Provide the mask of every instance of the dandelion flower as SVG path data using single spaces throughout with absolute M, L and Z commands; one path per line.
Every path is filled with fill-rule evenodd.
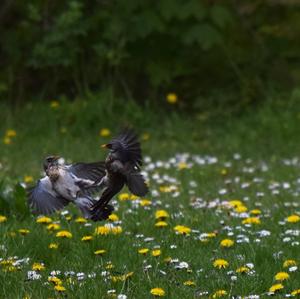
M 280 283 L 278 284 L 273 285 L 269 288 L 269 292 L 274 293 L 278 292 L 279 291 L 285 287 Z
M 253 224 L 257 225 L 262 223 L 261 222 L 259 218 L 257 217 L 249 217 L 245 219 L 241 222 L 244 224 Z
M 49 223 L 51 224 L 47 225 L 47 230 L 51 231 L 58 230 L 60 229 L 60 225 L 56 223 Z
M 93 252 L 95 253 L 93 254 L 98 255 L 102 255 L 107 252 L 105 251 L 107 250 L 101 249 L 100 249 Z
M 26 175 L 25 175 L 23 180 L 24 180 L 25 183 L 28 184 L 33 182 L 34 180 L 32 176 Z
M 149 133 L 146 133 L 142 134 L 142 140 L 145 141 L 146 141 L 150 139 L 150 134 Z
M 183 283 L 185 286 L 195 286 L 196 284 L 194 281 L 188 280 Z
M 77 217 L 75 220 L 76 223 L 81 223 L 82 224 L 83 223 L 87 223 L 87 220 L 85 218 L 81 217 Z
M 56 243 L 50 243 L 48 247 L 50 249 L 58 249 L 58 246 L 60 246 Z
M 54 109 L 58 109 L 60 105 L 60 103 L 58 101 L 54 100 L 50 102 L 50 108 Z
M 223 259 L 217 259 L 213 262 L 213 266 L 216 268 L 220 269 L 224 268 L 224 269 L 228 267 L 229 264 L 228 261 L 227 261 Z
M 56 285 L 61 285 L 62 283 L 61 279 L 57 278 L 59 277 L 54 276 L 50 276 L 49 278 L 48 276 L 48 282 L 54 283 Z
M 54 287 L 55 291 L 59 292 L 63 292 L 66 291 L 66 288 L 61 285 L 55 285 Z
M 245 266 L 241 266 L 243 267 L 240 267 L 236 269 L 236 273 L 247 273 L 251 270 L 247 267 Z
M 164 219 L 169 218 L 169 215 L 167 211 L 163 210 L 157 210 L 155 213 L 155 219 L 158 220 L 166 220 Z
M 127 193 L 122 193 L 118 195 L 118 198 L 120 201 L 124 201 L 130 199 L 130 195 Z
M 228 248 L 233 246 L 234 245 L 234 241 L 230 239 L 224 239 L 220 242 L 220 246 L 223 247 Z
M 191 230 L 189 227 L 181 225 L 178 225 L 174 227 L 174 230 L 177 232 L 175 233 L 186 235 L 190 234 Z
M 154 249 L 156 250 L 152 250 L 151 255 L 152 253 L 152 256 L 156 257 L 161 255 L 161 250 L 159 249 Z
M 278 281 L 284 281 L 288 279 L 289 279 L 289 274 L 286 272 L 278 272 L 275 276 L 275 280 Z
M 146 199 L 142 199 L 140 202 L 140 205 L 143 206 L 147 206 L 151 205 L 152 202 L 150 200 Z
M 56 233 L 56 237 L 63 238 L 72 238 L 72 233 L 68 232 L 70 231 L 63 230 L 61 231 L 60 231 Z
M 258 209 L 254 209 L 250 211 L 250 214 L 255 215 L 260 215 L 261 213 L 262 212 Z
M 98 235 L 108 235 L 110 230 L 109 227 L 105 226 L 99 226 L 95 228 L 95 234 Z
M 89 235 L 85 235 L 87 236 L 83 236 L 81 239 L 81 241 L 86 242 L 91 241 L 93 238 L 93 236 Z
M 10 138 L 6 136 L 3 138 L 3 143 L 6 145 L 10 145 L 12 142 L 11 138 Z
M 32 266 L 32 270 L 36 271 L 40 271 L 45 270 L 45 267 L 43 263 L 34 263 Z
M 7 217 L 2 215 L 0 215 L 0 223 L 2 223 L 7 221 Z
M 165 291 L 161 288 L 152 288 L 150 292 L 152 295 L 159 297 L 165 296 Z
M 39 217 L 36 221 L 37 223 L 46 224 L 53 222 L 51 221 L 53 220 L 49 217 L 41 216 L 43 217 Z
M 179 162 L 181 163 L 178 163 L 177 168 L 180 170 L 185 169 L 189 168 L 188 167 L 187 163 L 183 162 Z
M 6 132 L 5 136 L 10 138 L 18 136 L 17 135 L 17 134 L 15 130 L 13 129 L 8 129 Z
M 294 260 L 291 259 L 289 260 L 284 261 L 283 266 L 285 268 L 292 266 L 296 266 L 297 264 L 298 263 Z
M 178 98 L 177 94 L 173 93 L 168 93 L 166 97 L 167 102 L 170 104 L 176 104 L 178 100 Z
M 239 213 L 243 213 L 247 211 L 249 209 L 247 207 L 243 205 L 240 205 L 235 208 L 235 212 Z
M 297 289 L 293 291 L 291 293 L 292 296 L 300 295 L 300 289 Z
M 300 216 L 294 214 L 286 218 L 286 221 L 290 223 L 296 223 L 300 221 Z
M 116 214 L 112 213 L 114 214 L 110 214 L 108 218 L 111 222 L 114 222 L 119 221 L 119 218 Z
M 213 294 L 212 298 L 219 298 L 227 295 L 227 291 L 225 290 L 218 290 Z
M 26 229 L 19 229 L 18 232 L 22 235 L 26 235 L 30 233 L 30 230 Z
M 155 223 L 155 227 L 161 228 L 164 227 L 168 226 L 167 222 L 163 221 L 157 221 L 159 222 Z
M 102 128 L 99 132 L 99 135 L 102 137 L 107 137 L 111 135 L 111 134 L 110 130 L 106 128 Z
M 147 248 L 141 248 L 143 249 L 139 249 L 138 252 L 140 254 L 144 255 L 148 253 L 149 251 L 149 249 Z

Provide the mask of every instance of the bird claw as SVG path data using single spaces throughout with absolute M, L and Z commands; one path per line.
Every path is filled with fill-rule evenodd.
M 94 210 L 92 213 L 92 215 L 91 220 L 96 221 L 98 221 L 107 220 L 114 210 L 114 208 L 113 206 L 108 204 L 104 208 L 99 211 L 100 210 Z

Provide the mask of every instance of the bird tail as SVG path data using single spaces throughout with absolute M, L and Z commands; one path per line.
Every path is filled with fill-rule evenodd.
M 131 129 L 127 128 L 125 128 L 117 137 L 113 138 L 112 143 L 119 143 L 121 146 L 122 150 L 121 150 L 124 155 L 125 155 L 127 160 L 131 162 L 138 167 L 142 166 L 142 158 L 140 142 L 139 142 L 137 134 Z
M 80 209 L 83 215 L 86 219 L 90 219 L 92 216 L 91 209 L 93 206 L 97 201 L 89 197 L 78 197 L 74 202 L 76 206 Z

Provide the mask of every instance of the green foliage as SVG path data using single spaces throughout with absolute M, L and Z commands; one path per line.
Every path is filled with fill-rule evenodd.
M 2 43 L 0 50 L 2 61 L 0 75 L 0 98 L 22 100 L 37 98 L 55 98 L 60 95 L 72 96 L 112 86 L 114 90 L 140 101 L 173 90 L 179 93 L 193 108 L 199 102 L 203 102 L 203 97 L 217 88 L 224 91 L 235 90 L 247 104 L 255 99 L 263 97 L 263 83 L 276 80 L 276 86 L 284 86 L 299 82 L 299 45 L 300 11 L 291 4 L 268 1 L 228 1 L 221 3 L 215 1 L 197 0 L 123 1 L 85 1 L 81 0 L 63 1 L 37 1 L 13 2 L 6 0 L 0 13 L 0 32 Z M 241 100 L 237 96 L 235 101 Z

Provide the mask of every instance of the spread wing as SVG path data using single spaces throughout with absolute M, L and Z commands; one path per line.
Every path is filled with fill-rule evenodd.
M 74 174 L 77 178 L 94 181 L 94 182 L 99 181 L 104 177 L 106 173 L 105 170 L 105 164 L 104 162 L 84 163 L 83 163 L 79 162 L 81 163 L 76 163 L 68 166 L 69 171 Z
M 39 180 L 37 184 L 33 189 L 29 191 L 28 198 L 28 202 L 31 209 L 33 213 L 38 214 L 50 214 L 56 211 L 64 208 L 69 202 L 68 200 L 60 196 L 52 189 L 52 185 L 50 179 L 47 177 L 42 178 L 44 179 Z

